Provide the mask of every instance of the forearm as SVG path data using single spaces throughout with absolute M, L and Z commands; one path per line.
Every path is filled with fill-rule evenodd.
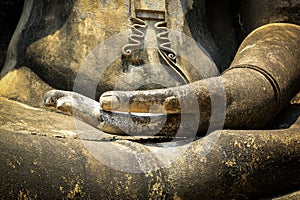
M 226 127 L 241 128 L 259 128 L 263 126 L 276 116 L 282 107 L 288 104 L 300 89 L 300 26 L 289 24 L 271 24 L 262 27 L 251 33 L 242 43 L 230 68 L 222 74 L 226 84 L 227 104 Z

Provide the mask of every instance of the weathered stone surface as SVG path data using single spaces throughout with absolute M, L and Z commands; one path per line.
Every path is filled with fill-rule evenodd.
M 70 1 L 62 3 L 61 1 L 43 2 L 30 0 L 25 2 L 25 7 L 21 21 L 22 23 L 19 27 L 12 41 L 10 52 L 11 60 L 5 68 L 4 73 L 7 73 L 15 67 L 24 66 L 29 66 L 40 77 L 49 84 L 58 89 L 72 90 L 77 71 L 86 56 L 96 46 L 102 41 L 117 33 L 128 30 L 129 19 L 128 6 L 126 2 L 116 0 L 109 2 L 98 2 L 88 3 L 84 1 Z M 224 2 L 224 6 L 216 6 L 216 10 L 212 9 L 215 3 L 207 3 L 203 1 L 196 1 L 180 2 L 177 0 L 173 0 L 168 3 L 169 26 L 174 30 L 182 31 L 189 36 L 191 36 L 207 50 L 212 56 L 217 64 L 231 58 L 237 46 L 234 38 L 236 37 L 232 28 L 234 23 L 239 23 L 246 35 L 255 28 L 264 24 L 272 22 L 289 22 L 299 24 L 299 18 L 296 11 L 299 6 L 299 0 L 295 0 L 290 3 L 283 1 L 261 1 L 257 2 L 249 1 L 242 1 L 240 8 L 237 1 L 234 8 L 230 8 L 228 2 Z M 226 18 L 226 27 L 220 23 L 219 16 L 223 22 Z M 221 60 L 221 56 L 226 54 L 225 58 Z M 222 68 L 228 67 L 222 63 Z M 226 33 L 221 29 L 227 29 Z M 222 55 L 220 55 L 217 49 L 219 49 Z M 103 91 L 102 87 L 97 89 Z M 222 37 L 226 34 L 226 39 Z M 236 12 L 235 9 L 241 9 Z M 214 40 L 216 40 L 217 46 L 215 44 Z M 98 93 L 95 98 L 100 95 Z
M 25 7 L 21 21 L 23 23 L 19 27 L 12 42 L 10 50 L 11 59 L 16 61 L 9 61 L 3 73 L 7 73 L 15 67 L 22 66 L 28 66 L 40 77 L 49 84 L 58 89 L 72 90 L 76 73 L 82 64 L 85 58 L 92 50 L 96 46 L 103 41 L 120 32 L 128 29 L 129 19 L 128 6 L 125 2 L 116 0 L 109 3 L 98 2 L 90 3 L 83 2 L 79 1 L 70 1 L 63 4 L 59 1 L 54 1 L 46 3 L 38 1 L 25 1 Z M 183 32 L 189 36 L 191 36 L 207 50 L 212 56 L 217 64 L 221 58 L 215 45 L 213 39 L 215 39 L 222 54 L 226 54 L 227 58 L 232 57 L 236 47 L 234 39 L 235 37 L 233 32 L 228 32 L 225 43 L 220 37 L 220 32 L 222 39 L 224 34 L 221 30 L 223 26 L 214 26 L 210 25 L 220 23 L 210 2 L 205 10 L 205 1 L 189 2 L 181 3 L 177 0 L 173 0 L 168 3 L 169 26 L 174 30 Z M 287 5 L 286 2 L 278 3 L 272 0 L 271 6 L 262 6 L 257 10 L 253 2 L 243 2 L 241 7 L 250 8 L 252 13 L 249 13 L 249 9 L 243 10 L 242 15 L 241 23 L 247 27 L 246 33 L 261 25 L 271 22 L 278 22 L 285 21 L 297 23 L 297 20 L 289 20 L 279 19 L 266 21 L 265 18 L 269 19 L 271 14 L 267 11 L 266 16 L 258 14 L 266 7 L 268 11 L 275 10 L 272 15 L 279 16 L 280 11 L 275 8 L 280 7 L 295 10 L 300 3 L 296 0 L 291 5 Z M 101 92 L 111 89 L 116 82 L 116 80 L 107 79 L 107 77 L 119 77 L 116 67 L 104 74 L 102 78 L 108 85 L 98 85 L 97 94 L 91 97 L 97 99 Z M 226 30 L 231 30 L 233 22 L 231 20 L 228 4 L 224 3 L 226 5 L 222 7 L 222 19 L 226 18 Z M 256 20 L 254 26 L 251 21 L 247 20 L 248 15 L 250 20 L 254 16 L 260 17 L 263 22 Z M 285 12 L 284 15 L 289 18 L 293 18 L 293 12 Z M 113 76 L 107 76 L 111 75 L 112 71 L 115 71 Z M 113 64 L 118 65 L 119 61 Z M 229 50 L 228 46 L 233 47 Z M 113 24 L 110 19 L 113 18 Z M 115 9 L 117 4 L 118 9 Z M 225 68 L 224 63 L 222 68 Z M 230 43 L 235 45 L 228 45 Z
M 67 138 L 54 138 L 56 129 L 62 129 L 64 133 L 74 131 L 71 117 L 29 107 L 22 104 L 0 98 L 1 105 L 0 146 L 1 155 L 0 160 L 0 193 L 3 198 L 22 198 L 42 199 L 46 198 L 55 199 L 67 198 L 114 199 L 200 199 L 233 199 L 247 198 L 251 199 L 270 198 L 294 191 L 300 188 L 299 174 L 300 170 L 300 128 L 269 131 L 234 131 L 230 130 L 214 132 L 210 135 L 189 144 L 176 146 L 176 151 L 161 144 L 156 147 L 122 140 L 124 139 L 91 141 Z M 50 133 L 46 136 L 32 135 L 30 130 Z M 5 117 L 4 113 L 8 112 L 9 107 L 14 112 L 20 113 L 15 117 L 11 115 Z M 163 155 L 153 153 L 164 148 Z M 50 131 L 49 122 L 54 130 Z M 179 153 L 175 160 L 174 153 Z M 172 157 L 170 164 L 165 164 Z M 299 118 L 295 125 L 300 123 Z
M 298 93 L 291 101 L 292 104 L 300 104 L 300 93 Z
M 9 51 L 11 56 L 10 60 L 4 69 L 2 75 L 7 73 L 16 67 L 24 66 L 28 66 L 40 77 L 48 84 L 57 89 L 72 90 L 78 72 L 81 68 L 87 76 L 83 83 L 96 90 L 96 95 L 89 97 L 97 99 L 103 91 L 111 90 L 119 81 L 124 76 L 121 69 L 121 47 L 128 42 L 126 38 L 114 37 L 119 33 L 123 33 L 130 30 L 128 26 L 130 24 L 129 2 L 116 0 L 108 2 L 97 1 L 89 3 L 81 0 L 64 2 L 58 1 L 45 2 L 32 0 L 27 0 L 25 5 L 21 20 L 22 24 L 18 28 L 15 34 Z M 168 18 L 167 19 L 168 25 L 171 30 L 181 32 L 194 39 L 206 49 L 216 61 L 219 55 L 215 44 L 206 25 L 205 1 L 190 2 L 189 5 L 178 0 L 173 0 L 167 3 Z M 122 45 L 114 46 L 109 42 L 103 46 L 99 45 L 110 37 L 114 43 L 119 43 Z M 102 63 L 101 60 L 111 56 L 110 55 L 120 56 L 115 60 Z M 137 72 L 140 76 L 136 76 L 132 81 L 139 79 L 142 83 L 144 78 L 142 72 Z M 106 56 L 99 58 L 100 62 L 96 59 L 90 57 L 100 53 Z M 97 45 L 101 46 L 100 50 L 92 53 L 92 51 Z M 88 77 L 95 74 L 100 76 L 95 80 Z M 87 70 L 82 68 L 84 64 L 92 66 Z M 159 71 L 152 76 L 161 77 Z M 85 60 L 91 52 L 89 60 Z M 187 63 L 183 61 L 183 67 Z M 107 72 L 101 72 L 102 68 Z M 97 84 L 100 78 L 101 83 Z M 165 87 L 169 87 L 166 83 Z
M 107 134 L 94 128 L 91 126 L 79 120 L 67 113 L 64 113 L 53 109 L 37 108 L 21 103 L 17 101 L 10 100 L 6 98 L 0 97 L 0 129 L 30 135 L 34 135 L 51 137 L 66 138 L 76 138 L 92 140 L 106 140 L 104 141 L 117 140 L 148 141 L 154 140 L 158 141 L 163 140 L 169 139 L 170 138 L 158 137 L 118 136 Z
M 273 118 L 277 115 L 279 110 L 284 106 L 289 104 L 290 100 L 299 92 L 300 84 L 300 78 L 299 74 L 300 70 L 298 63 L 300 58 L 300 51 L 299 47 L 300 41 L 300 26 L 286 23 L 275 23 L 263 26 L 257 29 L 247 36 L 239 48 L 230 68 L 226 72 L 222 74 L 223 77 L 227 75 L 227 80 L 232 80 L 227 87 L 230 88 L 227 97 L 227 107 L 229 110 L 233 109 L 234 114 L 230 117 L 230 113 L 226 116 L 235 122 L 236 117 L 246 118 L 250 115 L 257 119 L 263 115 L 267 115 L 268 111 L 272 113 L 269 117 L 263 117 L 260 121 Z M 268 82 L 267 86 L 259 85 L 264 82 L 259 80 L 259 76 Z M 269 102 L 252 114 L 250 113 L 255 110 L 254 107 L 258 108 L 264 102 Z M 246 104 L 249 101 L 255 106 L 248 110 Z M 253 94 L 249 91 L 249 97 L 243 92 L 252 87 Z M 263 114 L 258 114 L 261 110 L 273 104 L 272 108 L 264 110 Z M 235 70 L 244 76 L 237 76 L 237 78 L 233 78 Z M 245 80 L 249 73 L 251 73 L 252 79 Z M 243 110 L 241 114 L 237 114 L 239 109 Z M 268 97 L 271 91 L 271 98 Z M 266 98 L 264 101 L 260 98 Z M 240 109 L 245 106 L 246 109 Z M 262 92 L 260 96 L 258 92 Z M 240 104 L 236 102 L 244 102 Z M 233 101 L 229 102 L 231 98 Z M 246 116 L 242 117 L 244 113 Z M 258 76 L 254 74 L 259 74 Z M 245 87 L 245 89 L 240 89 Z
M 300 191 L 296 192 L 280 197 L 276 198 L 273 199 L 276 200 L 298 200 L 300 197 Z
M 0 96 L 19 101 L 35 107 L 41 107 L 44 94 L 52 88 L 47 84 L 43 82 L 40 78 L 27 67 L 21 67 L 23 68 L 15 69 L 4 76 L 0 81 Z
M 0 128 L 5 130 L 17 132 L 21 133 L 53 137 L 76 137 L 77 135 L 73 117 L 52 112 L 47 111 L 39 108 L 35 108 L 19 102 L 6 99 L 7 98 L 0 97 Z
M 133 142 L 125 141 L 126 137 L 113 137 L 96 130 L 75 120 L 73 117 L 32 107 L 6 99 L 0 97 L 0 127 L 1 171 L 0 192 L 2 197 L 13 198 L 19 196 L 35 198 L 73 198 L 77 197 L 88 198 L 120 198 L 124 199 L 159 198 L 171 199 L 175 198 L 188 199 L 235 198 L 239 198 L 241 194 L 246 198 L 263 198 L 277 196 L 300 188 L 300 181 L 298 177 L 300 166 L 300 142 L 299 133 L 300 117 L 291 129 L 268 131 L 219 131 L 187 145 L 177 147 L 178 152 L 165 147 L 165 153 L 160 159 L 167 160 L 177 152 L 178 156 L 169 167 L 159 160 L 159 154 L 155 154 L 144 157 L 143 151 L 147 155 L 152 148 L 158 148 Z M 106 153 L 114 160 L 110 166 L 108 161 L 103 159 Z M 131 163 L 135 167 L 136 173 L 126 172 Z M 157 169 L 151 172 L 141 173 L 144 169 Z M 186 151 L 182 155 L 180 149 L 187 147 Z M 138 164 L 139 155 L 143 165 Z M 126 170 L 120 171 L 115 168 Z M 71 139 L 75 137 L 80 139 Z M 86 141 L 90 139 L 95 141 Z
M 300 186 L 299 174 L 300 164 L 299 120 L 288 129 L 269 131 L 218 131 L 205 138 L 218 138 L 216 143 L 212 144 L 203 139 L 193 142 L 186 152 L 168 167 L 159 169 L 151 173 L 127 173 L 121 170 L 116 170 L 106 165 L 111 159 L 101 163 L 87 151 L 87 144 L 98 147 L 111 158 L 116 159 L 121 167 L 132 163 L 135 170 L 143 171 L 145 167 L 159 167 L 161 163 L 151 155 L 141 160 L 136 157 L 137 152 L 143 153 L 154 147 L 126 141 L 124 137 L 113 137 L 105 134 L 77 121 L 72 117 L 42 110 L 1 98 L 0 103 L 0 130 L 0 155 L 0 197 L 5 199 L 16 198 L 69 198 L 144 199 L 173 199 L 252 198 L 268 198 L 299 190 Z M 24 14 L 22 18 L 23 24 L 12 41 L 13 45 L 10 49 L 10 59 L 4 71 L 5 77 L 0 80 L 0 95 L 39 107 L 43 93 L 51 87 L 41 82 L 39 78 L 58 89 L 72 89 L 76 73 L 85 56 L 101 41 L 126 28 L 129 21 L 124 8 L 124 1 L 60 1 L 56 0 L 50 2 L 27 0 Z M 174 0 L 169 5 L 171 10 L 170 15 L 174 17 L 171 23 L 175 30 L 183 30 L 186 34 L 191 35 L 211 53 L 215 60 L 220 58 L 207 27 L 204 1 L 186 1 L 182 4 Z M 270 1 L 275 8 L 298 8 L 298 0 L 293 0 L 289 6 L 286 2 Z M 286 16 L 277 15 L 284 9 L 275 9 L 273 21 L 287 21 Z M 247 32 L 258 24 L 248 23 L 243 17 L 240 21 Z M 255 21 L 266 23 L 264 16 L 251 7 L 245 11 L 254 10 L 260 20 Z M 60 139 L 47 136 L 100 140 L 98 142 L 74 140 L 69 138 Z M 297 15 L 287 9 L 284 14 L 297 19 Z M 184 7 L 185 16 L 178 16 L 179 6 Z M 33 74 L 30 70 L 20 66 L 29 66 L 38 77 Z M 209 150 L 209 154 L 203 154 L 204 149 Z M 233 40 L 228 39 L 227 44 Z M 231 52 L 236 48 L 230 48 Z
M 265 128 L 267 124 L 271 122 L 284 106 L 288 105 L 291 99 L 299 92 L 300 84 L 300 68 L 298 63 L 300 62 L 300 26 L 286 23 L 273 23 L 261 27 L 252 32 L 243 42 L 240 47 L 230 68 L 224 72 L 221 76 L 197 81 L 187 85 L 159 90 L 139 91 L 113 91 L 104 93 L 100 99 L 100 105 L 103 110 L 108 111 L 127 113 L 149 113 L 153 105 L 158 106 L 164 112 L 158 111 L 161 114 L 195 113 L 194 121 L 198 120 L 196 116 L 200 116 L 198 127 L 198 134 L 206 133 L 212 124 L 220 129 L 224 128 L 233 129 L 252 129 Z M 113 126 L 117 124 L 122 124 L 122 117 L 111 117 L 108 115 L 104 121 Z M 173 131 L 183 120 L 177 118 L 172 119 Z M 158 124 L 152 123 L 150 130 Z M 198 126 L 193 123 L 192 127 Z M 181 128 L 186 127 L 181 124 Z M 145 121 L 141 124 L 146 124 Z

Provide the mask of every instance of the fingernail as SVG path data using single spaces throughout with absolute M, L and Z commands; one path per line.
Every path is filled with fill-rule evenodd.
M 100 98 L 100 105 L 103 110 L 112 111 L 119 108 L 120 106 L 120 101 L 118 97 L 113 95 L 105 95 Z

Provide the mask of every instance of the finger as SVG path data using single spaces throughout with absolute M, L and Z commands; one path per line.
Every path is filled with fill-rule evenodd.
M 177 137 L 178 138 L 186 138 L 195 136 L 197 124 L 194 119 L 195 119 L 194 115 L 187 114 L 183 116 L 179 114 L 165 115 L 138 115 L 123 113 L 113 113 L 109 112 L 101 111 L 99 128 L 103 131 L 109 133 L 117 135 L 143 136 L 165 136 L 169 138 Z
M 57 100 L 65 96 L 69 96 L 72 95 L 73 92 L 66 91 L 60 90 L 51 90 L 47 92 L 44 97 L 43 101 L 43 105 L 47 107 L 57 107 Z
M 100 106 L 102 110 L 107 111 L 121 112 L 140 113 L 170 114 L 187 113 L 192 113 L 197 112 L 198 101 L 193 84 L 178 87 L 163 89 L 152 90 L 138 91 L 112 91 L 104 93 L 100 98 Z
M 44 96 L 43 103 L 44 106 L 49 107 L 56 107 L 56 99 L 57 101 L 56 94 L 56 90 L 52 90 L 48 91 Z
M 166 113 L 176 113 L 181 110 L 178 108 L 180 107 L 176 97 L 167 90 L 157 90 L 155 91 L 117 91 L 107 92 L 103 94 L 100 98 L 100 105 L 103 110 L 110 111 L 128 112 L 145 113 L 153 112 L 165 114 Z M 170 102 L 174 103 L 172 107 L 168 106 Z
M 66 97 L 62 97 L 58 99 L 56 103 L 56 107 L 57 109 L 65 112 L 69 112 L 72 113 L 72 106 L 73 108 L 72 104 L 73 100 L 71 96 L 64 96 Z

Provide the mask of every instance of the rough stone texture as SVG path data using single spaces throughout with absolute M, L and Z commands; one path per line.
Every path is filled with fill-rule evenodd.
M 51 89 L 52 89 L 49 85 L 45 83 L 35 74 L 27 67 L 21 67 L 23 68 L 16 69 L 10 72 L 0 80 L 0 96 L 19 101 L 35 107 L 41 107 L 43 99 L 44 94 Z
M 6 99 L 7 98 L 0 97 L 0 125 L 1 129 L 22 133 L 29 134 L 44 136 L 55 137 L 76 137 L 77 135 L 75 128 L 74 121 L 73 117 L 56 113 L 47 111 L 45 109 L 35 108 L 19 102 Z
M 0 148 L 1 152 L 0 193 L 2 198 L 26 198 L 38 199 L 49 198 L 54 199 L 68 198 L 72 199 L 81 198 L 100 198 L 141 199 L 148 198 L 172 199 L 176 198 L 189 199 L 236 198 L 268 198 L 295 191 L 300 188 L 300 181 L 298 177 L 300 166 L 300 137 L 300 117 L 290 129 L 267 131 L 218 131 L 202 139 L 199 139 L 188 146 L 178 143 L 177 150 L 187 147 L 186 152 L 178 156 L 170 166 L 161 164 L 165 163 L 160 160 L 157 154 L 149 154 L 149 149 L 157 147 L 126 141 L 129 137 L 113 137 L 83 124 L 72 117 L 35 108 L 0 97 Z M 173 156 L 176 151 L 169 149 L 160 158 L 166 160 Z M 100 155 L 107 153 L 113 159 L 111 164 Z M 289 113 L 299 117 L 299 109 L 291 108 Z M 144 172 L 147 168 L 156 170 Z M 129 168 L 134 171 L 126 172 Z M 99 148 L 99 153 L 94 152 Z M 133 166 L 128 168 L 128 164 Z M 80 139 L 71 139 L 75 137 Z
M 11 56 L 10 60 L 6 65 L 2 74 L 6 74 L 14 68 L 22 66 L 28 66 L 40 77 L 48 84 L 57 89 L 73 90 L 74 82 L 78 71 L 84 64 L 93 66 L 85 72 L 87 78 L 96 73 L 101 75 L 99 67 L 105 69 L 109 66 L 105 66 L 97 60 L 87 61 L 85 60 L 95 47 L 105 40 L 121 32 L 129 31 L 130 18 L 128 7 L 128 2 L 116 0 L 108 2 L 99 1 L 89 2 L 81 0 L 64 2 L 58 1 L 45 2 L 32 0 L 27 0 L 25 6 L 21 20 L 22 24 L 18 28 L 12 40 L 9 52 Z M 206 22 L 205 1 L 200 1 L 187 3 L 177 0 L 168 1 L 168 25 L 171 30 L 182 32 L 188 36 L 191 36 L 208 51 L 215 60 L 220 60 L 218 51 L 207 26 Z M 95 81 L 98 82 L 100 78 L 103 83 L 94 86 L 95 80 L 86 79 L 84 83 L 96 90 L 96 95 L 89 97 L 97 99 L 103 91 L 111 90 L 118 81 L 123 75 L 121 71 L 120 62 L 122 44 L 114 47 L 108 42 L 100 50 L 92 53 L 102 53 L 102 55 L 114 55 L 119 56 L 111 65 L 109 69 L 105 72 Z M 114 42 L 125 44 L 127 43 L 127 38 L 113 38 Z M 141 75 L 140 82 L 144 79 Z M 108 60 L 106 65 L 112 62 Z
M 40 109 L 35 109 L 25 105 L 1 98 L 0 114 L 1 118 L 0 129 L 0 148 L 1 152 L 0 163 L 0 190 L 1 198 L 6 198 L 59 199 L 65 198 L 74 199 L 81 198 L 100 199 L 200 199 L 242 199 L 270 198 L 292 192 L 300 188 L 299 172 L 300 174 L 300 142 L 299 117 L 294 128 L 270 131 L 217 131 L 202 139 L 197 140 L 189 145 L 175 145 L 177 150 L 166 151 L 161 158 L 157 154 L 149 153 L 151 149 L 155 151 L 165 145 L 152 146 L 126 141 L 122 138 L 102 140 L 101 131 L 94 132 L 99 135 L 100 140 L 94 141 L 49 137 L 54 136 L 65 137 L 55 132 L 62 129 L 64 134 L 78 132 L 78 126 L 74 129 L 73 118 Z M 166 159 L 183 150 L 170 165 L 163 165 Z M 46 132 L 48 137 L 32 134 L 37 130 L 41 133 Z M 17 114 L 5 116 L 9 109 Z M 113 160 L 100 159 L 104 155 L 108 156 Z M 84 130 L 89 130 L 86 126 Z
M 300 26 L 282 23 L 275 23 L 260 27 L 247 36 L 239 48 L 237 53 L 229 69 L 221 75 L 228 78 L 230 92 L 227 93 L 227 108 L 233 115 L 227 112 L 227 117 L 234 121 L 236 116 L 247 119 L 248 114 L 258 120 L 261 116 L 265 116 L 258 121 L 263 121 L 272 118 L 283 106 L 287 105 L 299 90 L 300 84 L 299 64 L 298 66 L 300 51 L 299 47 L 300 41 Z M 259 81 L 259 77 L 263 77 L 269 83 L 263 86 L 263 81 Z M 235 70 L 244 76 L 237 76 L 233 79 Z M 248 97 L 244 92 L 248 90 L 249 95 L 251 88 L 254 92 Z M 246 105 L 249 101 L 253 106 L 248 110 Z M 262 102 L 268 102 L 258 110 L 254 109 L 265 103 Z M 269 108 L 260 113 L 261 109 L 269 107 Z M 252 78 L 247 79 L 249 73 L 251 73 Z M 272 98 L 267 98 L 270 91 Z M 273 113 L 267 117 L 269 112 Z M 238 114 L 239 110 L 243 112 Z M 258 92 L 262 92 L 261 96 Z M 255 110 L 256 113 L 251 113 Z M 266 98 L 264 101 L 262 98 Z M 238 121 L 242 121 L 240 118 Z
M 300 104 L 300 93 L 298 93 L 291 101 L 292 104 Z
M 113 96 L 117 96 L 120 103 L 114 111 L 125 112 L 134 112 L 147 113 L 153 102 L 168 111 L 174 109 L 173 115 L 179 112 L 188 113 L 196 113 L 194 119 L 197 120 L 196 115 L 200 116 L 198 132 L 200 134 L 206 133 L 209 128 L 212 124 L 223 127 L 223 121 L 227 129 L 252 129 L 265 128 L 284 106 L 288 105 L 290 101 L 297 93 L 300 87 L 300 70 L 299 66 L 300 52 L 299 46 L 300 42 L 300 26 L 284 23 L 275 23 L 260 27 L 251 33 L 242 43 L 230 68 L 224 72 L 221 76 L 199 81 L 179 87 L 160 90 L 155 90 L 143 92 L 138 91 L 132 92 L 113 92 L 107 93 Z M 172 127 L 169 132 L 178 133 L 174 130 L 178 129 L 177 125 L 184 120 L 174 117 L 170 126 L 167 119 L 166 127 Z M 122 124 L 122 117 L 112 117 L 104 115 L 107 123 L 113 125 Z M 133 127 L 129 120 L 124 120 L 124 130 L 129 130 L 128 127 Z M 154 129 L 155 125 L 160 126 L 160 120 L 159 123 L 149 123 L 149 130 Z M 179 101 L 184 98 L 184 108 L 181 110 Z M 168 97 L 174 97 L 175 100 L 169 103 Z M 186 126 L 190 125 L 195 128 L 195 124 L 190 123 Z M 185 128 L 184 121 L 180 128 Z M 142 124 L 147 124 L 145 119 Z M 196 103 L 192 100 L 196 97 Z M 214 100 L 218 103 L 213 105 Z M 199 106 L 199 111 L 197 112 L 197 106 Z M 103 104 L 102 109 L 106 110 Z M 176 97 L 177 93 L 181 97 Z M 221 117 L 226 115 L 226 119 Z M 218 96 L 214 99 L 214 95 Z
M 38 108 L 30 106 L 26 104 L 0 97 L 0 129 L 15 132 L 31 135 L 64 138 L 75 138 L 95 140 L 103 140 L 107 141 L 114 140 L 130 140 L 134 141 L 159 140 L 169 139 L 170 138 L 156 137 L 147 137 L 125 136 L 127 137 L 107 134 L 92 127 L 86 124 L 67 113 L 61 112 L 57 110 L 52 109 Z
M 78 128 L 73 126 L 74 118 L 68 116 L 33 108 L 1 98 L 0 105 L 0 130 L 0 169 L 0 197 L 5 199 L 18 198 L 77 198 L 136 199 L 149 198 L 182 199 L 186 198 L 193 199 L 230 198 L 241 199 L 268 198 L 299 190 L 300 156 L 299 120 L 288 129 L 270 131 L 221 131 L 213 133 L 210 137 L 219 137 L 218 143 L 214 146 L 205 145 L 204 139 L 197 140 L 184 155 L 169 167 L 149 173 L 127 173 L 110 168 L 93 158 L 81 141 L 72 139 L 62 139 L 40 136 L 69 137 L 78 137 Z M 72 89 L 76 71 L 83 59 L 99 42 L 120 31 L 127 28 L 128 18 L 122 18 L 127 15 L 122 9 L 124 1 L 61 1 L 57 0 L 49 2 L 29 0 L 22 19 L 25 22 L 13 39 L 9 55 L 10 59 L 4 71 L 5 77 L 0 80 L 0 95 L 39 107 L 43 93 L 51 87 L 41 82 L 39 78 L 58 89 Z M 299 0 L 290 1 L 289 5 L 284 1 L 269 1 L 268 6 L 263 5 L 266 1 L 247 1 L 253 5 L 261 5 L 262 14 L 257 7 L 245 6 L 241 16 L 235 17 L 236 22 L 248 33 L 254 28 L 268 22 L 283 21 L 298 23 L 297 11 Z M 191 21 L 184 21 L 182 16 L 173 21 L 173 25 L 188 34 L 193 35 L 212 55 L 216 61 L 220 58 L 215 48 L 222 46 L 222 51 L 227 51 L 220 41 L 215 45 L 208 31 L 205 19 L 204 1 L 186 1 L 186 17 Z M 113 158 L 120 159 L 120 164 L 134 163 L 137 169 L 158 164 L 152 160 L 144 160 L 144 166 L 134 156 L 137 151 L 142 152 L 146 151 L 144 145 L 123 141 L 125 138 L 114 138 L 94 130 L 92 136 L 85 132 L 83 139 L 88 136 L 102 141 L 91 145 L 101 146 Z M 133 155 L 130 160 L 122 158 L 122 145 L 130 149 L 128 155 Z M 218 32 L 222 27 L 209 27 L 214 30 L 213 38 L 221 37 Z M 202 146 L 213 150 L 207 155 L 200 154 Z M 264 12 L 266 8 L 274 9 L 274 13 Z M 21 66 L 28 66 L 38 77 L 28 69 Z M 175 13 L 169 13 L 176 16 L 177 9 L 173 9 Z M 236 41 L 228 39 L 227 44 Z M 196 23 L 201 29 L 193 27 Z M 30 2 L 34 7 L 30 10 Z M 226 23 L 232 23 L 227 18 Z M 230 57 L 234 54 L 227 52 Z M 236 48 L 232 46 L 230 52 Z M 83 131 L 87 127 L 83 124 Z M 228 34 L 234 34 L 230 30 Z
M 12 41 L 9 55 L 17 60 L 8 62 L 6 67 L 2 75 L 17 67 L 24 66 L 28 66 L 40 77 L 49 84 L 58 89 L 63 89 L 72 90 L 76 72 L 82 63 L 86 55 L 100 42 L 123 30 L 128 30 L 129 18 L 124 2 L 115 0 L 109 3 L 101 2 L 89 2 L 79 1 L 67 1 L 62 5 L 60 1 L 54 1 L 46 3 L 38 1 L 26 1 L 22 19 L 23 24 L 19 28 Z M 261 1 L 257 2 L 249 1 L 236 1 L 234 6 L 227 2 L 224 2 L 216 7 L 214 2 L 194 1 L 187 1 L 179 4 L 177 0 L 169 2 L 170 27 L 175 30 L 182 31 L 186 34 L 193 36 L 195 40 L 201 44 L 212 56 L 220 68 L 225 69 L 233 56 L 237 46 L 234 38 L 236 37 L 233 28 L 233 24 L 240 24 L 242 31 L 244 31 L 244 36 L 249 33 L 255 28 L 267 23 L 274 22 L 289 22 L 299 24 L 299 14 L 296 12 L 299 7 L 299 0 L 294 0 L 289 3 L 286 1 Z M 100 93 L 112 87 L 110 85 L 108 88 L 98 87 L 98 93 L 91 98 L 97 99 Z M 184 13 L 179 13 L 177 8 L 183 8 Z M 109 19 L 113 18 L 113 24 Z M 222 37 L 226 34 L 226 38 Z M 117 4 L 118 9 L 115 9 Z
M 280 197 L 276 198 L 273 199 L 276 200 L 298 200 L 300 197 L 300 191 L 296 192 Z
M 125 9 L 124 1 L 116 0 L 109 3 L 98 1 L 74 1 L 64 2 L 64 6 L 58 1 L 52 1 L 48 3 L 37 1 L 33 3 L 34 5 L 32 9 L 37 10 L 30 12 L 30 21 L 26 22 L 25 33 L 22 37 L 28 38 L 32 38 L 31 42 L 27 41 L 24 45 L 25 51 L 24 59 L 27 66 L 31 66 L 34 71 L 48 83 L 57 88 L 69 90 L 73 90 L 73 83 L 79 68 L 85 58 L 98 43 L 123 30 L 130 24 L 128 16 Z M 57 13 L 63 15 L 57 19 Z M 35 14 L 39 9 L 39 15 Z M 45 27 L 39 27 L 45 23 Z M 112 24 L 110 19 L 114 19 Z

